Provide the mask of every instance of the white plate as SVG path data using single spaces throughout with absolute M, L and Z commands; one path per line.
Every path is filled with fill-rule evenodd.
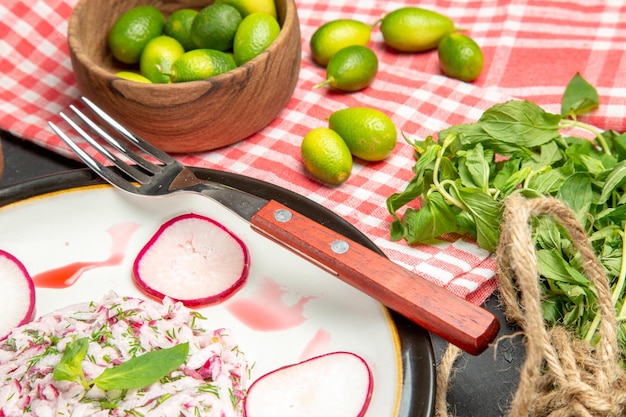
M 421 380 L 422 376 L 413 375 L 408 387 L 404 354 L 408 352 L 389 311 L 369 297 L 251 230 L 248 224 L 219 205 L 202 196 L 188 194 L 159 199 L 142 198 L 126 194 L 104 185 L 74 188 L 25 199 L 0 207 L 0 248 L 11 253 L 21 260 L 36 282 L 45 274 L 69 276 L 77 271 L 75 283 L 64 288 L 37 288 L 37 314 L 44 314 L 69 304 L 99 299 L 111 289 L 120 295 L 147 297 L 131 283 L 131 269 L 135 256 L 163 222 L 177 215 L 192 212 L 207 216 L 223 224 L 245 242 L 251 254 L 251 268 L 247 282 L 238 292 L 222 303 L 200 309 L 201 313 L 210 319 L 213 328 L 230 327 L 252 367 L 252 380 L 274 369 L 332 351 L 351 351 L 363 357 L 372 369 L 374 380 L 373 397 L 367 413 L 367 417 L 430 415 L 426 408 L 403 404 L 421 397 L 419 390 L 425 390 L 427 396 L 432 396 L 432 386 L 416 387 L 413 382 Z M 428 397 L 420 400 L 430 406 Z

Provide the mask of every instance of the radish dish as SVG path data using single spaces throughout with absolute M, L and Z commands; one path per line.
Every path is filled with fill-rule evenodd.
M 100 301 L 78 304 L 45 315 L 12 331 L 0 346 L 0 416 L 144 416 L 177 416 L 238 417 L 243 414 L 243 403 L 249 378 L 246 357 L 238 348 L 233 336 L 225 329 L 209 330 L 205 317 L 166 297 L 163 302 L 118 296 L 111 292 Z

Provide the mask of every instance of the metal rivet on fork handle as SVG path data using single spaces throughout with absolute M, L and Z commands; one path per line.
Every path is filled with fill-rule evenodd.
M 276 221 L 283 223 L 287 222 L 292 219 L 292 213 L 289 211 L 285 209 L 279 209 L 274 212 L 274 217 Z
M 334 253 L 341 254 L 346 253 L 349 249 L 349 244 L 347 241 L 341 240 L 336 240 L 332 242 L 331 243 L 331 249 Z

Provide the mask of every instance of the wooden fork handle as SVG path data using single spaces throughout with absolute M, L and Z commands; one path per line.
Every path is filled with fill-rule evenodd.
M 372 297 L 384 305 L 418 324 L 427 330 L 473 355 L 481 354 L 496 337 L 500 326 L 496 317 L 489 312 L 461 298 L 396 264 L 385 257 L 353 241 L 275 201 L 271 201 L 250 219 L 255 229 L 298 254 L 323 266 L 347 283 Z

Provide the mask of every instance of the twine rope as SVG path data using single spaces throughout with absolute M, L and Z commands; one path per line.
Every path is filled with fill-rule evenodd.
M 588 417 L 626 417 L 626 374 L 620 364 L 620 355 L 617 338 L 617 321 L 611 297 L 610 288 L 603 269 L 596 257 L 585 233 L 572 211 L 560 201 L 551 197 L 527 199 L 516 193 L 506 199 L 500 241 L 496 253 L 499 292 L 507 319 L 520 327 L 525 334 L 526 358 L 520 373 L 519 385 L 510 405 L 509 417 L 566 417 L 575 416 Z M 548 216 L 561 225 L 568 234 L 583 260 L 583 271 L 595 287 L 598 298 L 598 312 L 601 318 L 599 329 L 600 341 L 593 347 L 560 325 L 548 329 L 542 315 L 540 282 L 534 245 L 531 236 L 530 219 L 540 216 Z M 448 416 L 445 397 L 453 369 L 453 365 L 461 352 L 451 346 L 442 359 L 438 368 L 437 417 Z

